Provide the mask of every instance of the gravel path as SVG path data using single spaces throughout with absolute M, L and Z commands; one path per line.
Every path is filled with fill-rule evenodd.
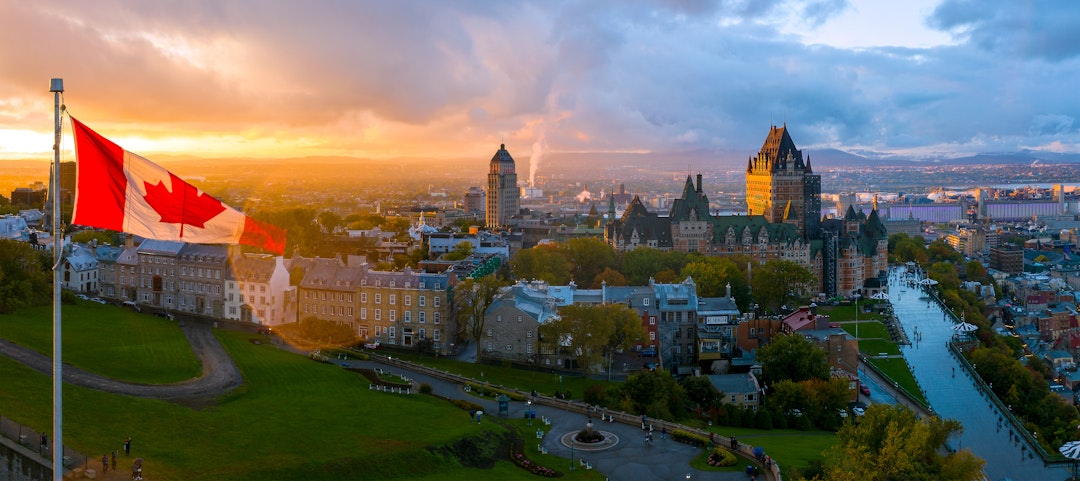
M 202 367 L 202 372 L 199 377 L 173 384 L 153 385 L 128 383 L 108 378 L 65 364 L 63 370 L 63 378 L 66 383 L 116 394 L 147 398 L 161 399 L 194 407 L 203 407 L 212 405 L 215 399 L 241 385 L 244 379 L 236 366 L 213 334 L 210 326 L 199 322 L 184 322 L 180 325 Z M 51 357 L 0 338 L 0 353 L 44 374 L 52 376 L 53 362 Z

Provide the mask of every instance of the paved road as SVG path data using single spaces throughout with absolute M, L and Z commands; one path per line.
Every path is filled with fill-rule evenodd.
M 1012 480 L 1061 480 L 1068 477 L 1064 466 L 1045 467 L 1038 455 L 1030 456 L 1028 447 L 1014 437 L 1010 441 L 1010 429 L 1004 423 L 999 429 L 998 418 L 1002 415 L 981 393 L 958 361 L 946 347 L 953 334 L 953 322 L 946 319 L 942 308 L 934 301 L 927 299 L 917 287 L 909 287 L 901 281 L 902 270 L 895 270 L 890 276 L 890 295 L 895 314 L 913 343 L 901 349 L 933 409 L 943 417 L 959 420 L 964 425 L 964 432 L 950 441 L 955 448 L 968 448 L 986 460 L 985 472 L 991 481 Z
M 616 446 L 607 450 L 582 453 L 578 448 L 573 454 L 575 459 L 585 458 L 597 470 L 611 479 L 623 481 L 684 480 L 689 473 L 692 480 L 747 481 L 747 476 L 741 472 L 703 472 L 691 468 L 688 463 L 700 453 L 701 449 L 667 439 L 660 439 L 660 432 L 654 432 L 654 447 L 645 447 L 643 431 L 639 427 L 618 423 L 595 422 L 594 428 L 616 434 L 620 440 Z M 570 448 L 561 444 L 558 440 L 563 434 L 582 430 L 586 422 L 586 416 L 550 406 L 533 404 L 538 416 L 533 425 L 546 432 L 542 443 L 549 453 L 568 458 L 567 466 L 550 466 L 555 469 L 564 470 L 569 469 Z M 417 382 L 430 384 L 434 394 L 454 399 L 464 399 L 483 405 L 485 413 L 498 413 L 497 402 L 482 399 L 464 392 L 459 385 L 411 371 L 406 375 Z M 401 374 L 404 369 L 397 365 L 393 366 L 373 361 L 345 361 L 351 367 L 380 368 Z M 526 406 L 521 403 L 511 403 L 508 415 L 513 418 L 522 418 Z M 537 439 L 525 439 L 525 447 L 528 454 L 537 453 Z M 547 417 L 551 422 L 550 426 L 543 426 L 542 417 Z M 766 479 L 759 475 L 758 480 Z

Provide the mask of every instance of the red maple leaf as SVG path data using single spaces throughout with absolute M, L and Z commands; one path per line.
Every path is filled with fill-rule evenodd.
M 174 190 L 170 191 L 161 180 L 156 186 L 144 181 L 147 193 L 144 197 L 147 202 L 161 217 L 160 223 L 181 223 L 181 234 L 184 224 L 203 228 L 206 222 L 212 219 L 225 210 L 220 201 L 198 190 L 173 174 L 169 173 Z

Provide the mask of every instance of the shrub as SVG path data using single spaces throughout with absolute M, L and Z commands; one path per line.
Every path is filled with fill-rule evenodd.
M 430 384 L 426 383 L 421 383 L 419 387 L 419 392 L 422 394 L 431 394 L 432 392 L 432 387 Z
M 448 401 L 463 410 L 472 412 L 473 411 L 483 410 L 483 406 L 466 400 L 452 399 Z
M 703 446 L 709 443 L 708 437 L 682 430 L 673 430 L 671 434 L 673 440 L 696 446 Z
M 721 467 L 732 466 L 736 464 L 738 460 L 735 455 L 722 448 L 717 447 L 712 449 L 708 456 L 707 462 L 710 466 Z
M 606 390 L 601 384 L 592 384 L 585 388 L 583 400 L 586 404 L 597 405 L 603 404 L 606 398 Z

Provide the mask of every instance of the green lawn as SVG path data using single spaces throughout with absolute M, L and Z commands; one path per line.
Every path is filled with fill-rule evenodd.
M 925 405 L 927 403 L 912 374 L 909 367 L 903 358 L 890 358 L 876 359 L 872 358 L 867 360 L 886 374 L 891 379 L 896 382 L 914 398 L 921 401 Z
M 479 425 L 468 422 L 468 414 L 442 400 L 422 395 L 407 396 L 368 391 L 368 383 L 355 373 L 279 350 L 267 344 L 257 345 L 248 342 L 250 335 L 233 332 L 216 333 L 245 376 L 245 385 L 210 409 L 196 410 L 162 401 L 117 396 L 69 385 L 64 388 L 65 443 L 92 458 L 121 447 L 124 437 L 132 436 L 132 455 L 145 458 L 145 472 L 154 480 L 221 479 L 244 480 L 288 479 L 292 480 L 377 479 L 534 479 L 533 475 L 505 461 L 492 470 L 468 469 L 430 453 L 425 447 L 446 444 L 467 436 L 482 436 L 505 430 L 490 421 Z M 0 358 L 0 378 L 4 378 L 4 395 L 0 395 L 0 413 L 36 430 L 48 430 L 51 422 L 51 379 L 5 358 Z M 109 364 L 106 349 L 96 349 L 83 362 L 101 361 L 105 373 L 121 364 Z M 81 343 L 99 343 L 110 335 L 106 329 L 96 336 L 69 337 L 72 351 Z M 12 318 L 0 318 L 0 329 L 6 332 Z M 177 330 L 170 335 L 184 339 Z
M 860 352 L 868 356 L 875 356 L 883 353 L 887 355 L 900 355 L 900 350 L 894 342 L 888 340 L 878 339 L 871 339 L 869 340 L 863 340 L 859 341 Z
M 829 315 L 832 321 L 839 322 L 851 321 L 855 320 L 855 305 L 839 305 L 837 306 L 819 306 L 818 311 L 821 314 Z M 857 318 L 861 321 L 866 320 L 883 320 L 882 316 L 876 313 L 868 313 L 862 310 L 865 306 L 865 302 L 859 301 L 860 311 Z
M 398 358 L 478 380 L 482 379 L 492 385 L 518 389 L 525 392 L 537 391 L 542 394 L 551 395 L 558 390 L 568 390 L 575 399 L 581 398 L 587 385 L 599 384 L 610 390 L 622 384 L 614 381 L 599 381 L 576 375 L 564 375 L 516 369 L 508 366 L 479 364 L 470 362 L 463 362 L 445 358 L 436 359 L 432 357 L 409 354 L 390 353 L 394 358 Z M 388 354 L 387 351 L 379 354 Z
M 142 314 L 118 307 L 80 300 L 76 305 L 62 305 L 62 319 L 63 363 L 123 381 L 149 384 L 174 383 L 197 377 L 201 371 L 199 362 L 192 352 L 188 343 L 175 322 L 147 314 Z M 30 348 L 51 357 L 53 345 L 53 315 L 51 306 L 40 306 L 21 310 L 16 314 L 0 315 L 0 337 Z
M 718 426 L 709 429 L 724 437 L 721 441 L 727 441 L 727 436 L 735 435 L 739 442 L 762 447 L 765 451 L 785 472 L 789 472 L 793 468 L 805 468 L 811 460 L 821 460 L 824 452 L 836 443 L 836 434 L 828 431 L 802 431 L 791 429 L 759 430 L 753 429 Z M 739 463 L 744 470 L 746 463 Z
M 860 320 L 858 323 L 858 339 L 872 339 L 876 338 L 885 339 L 891 339 L 890 335 L 885 325 L 877 321 L 866 321 Z M 852 321 L 841 324 L 842 328 L 853 337 L 856 337 L 855 334 L 856 323 Z

